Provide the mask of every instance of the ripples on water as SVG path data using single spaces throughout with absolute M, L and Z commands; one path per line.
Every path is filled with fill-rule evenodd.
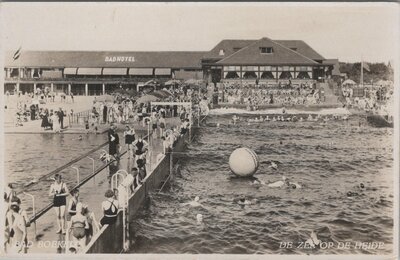
M 65 164 L 105 142 L 107 139 L 107 135 L 82 135 L 82 141 L 78 140 L 79 135 L 73 134 L 5 134 L 5 156 L 4 160 L 5 182 L 13 183 L 18 191 L 24 190 L 41 199 L 36 199 L 36 209 L 41 209 L 52 200 L 47 196 L 50 185 L 55 182 L 49 178 L 36 183 L 25 190 L 24 186 L 29 183 Z M 68 186 L 71 188 L 77 184 L 76 171 L 69 167 L 60 172 Z M 92 162 L 88 159 L 84 159 L 72 165 L 80 168 L 81 180 L 92 172 Z M 21 196 L 22 202 L 24 207 L 30 216 L 32 210 L 30 198 L 26 196 Z M 96 159 L 96 168 L 102 164 L 99 159 L 99 151 L 91 156 Z
M 366 120 L 352 115 L 349 121 L 332 121 L 325 125 L 315 122 L 271 122 L 255 123 L 249 126 L 243 122 L 236 126 L 230 125 L 228 116 L 215 116 L 207 119 L 207 124 L 199 132 L 194 141 L 189 146 L 186 154 L 182 155 L 179 161 L 179 171 L 166 190 L 159 194 L 153 194 L 150 202 L 133 224 L 135 243 L 131 252 L 140 253 L 179 253 L 300 254 L 349 254 L 353 253 L 374 254 L 388 254 L 392 252 L 393 224 L 393 168 L 392 147 L 393 129 L 375 128 L 365 125 L 358 127 L 358 122 Z M 228 159 L 231 152 L 242 145 L 256 150 L 261 164 L 256 177 L 265 182 L 281 180 L 282 175 L 302 185 L 302 189 L 293 190 L 251 186 L 251 180 L 233 178 L 229 171 Z M 385 242 L 385 248 L 380 250 L 346 249 L 289 249 L 279 248 L 279 242 L 292 242 L 296 245 L 307 240 L 312 229 L 316 232 L 319 239 L 325 242 Z M 364 183 L 367 188 L 363 195 L 347 197 L 347 191 L 355 191 L 358 183 Z M 206 208 L 190 208 L 182 204 L 192 200 L 196 196 L 200 196 L 200 201 Z M 238 198 L 257 199 L 257 204 L 244 206 L 236 203 Z M 196 224 L 196 217 L 199 213 L 203 215 L 203 225 Z M 268 167 L 272 161 L 279 165 L 277 170 Z M 217 122 L 221 124 L 219 128 L 215 127 Z

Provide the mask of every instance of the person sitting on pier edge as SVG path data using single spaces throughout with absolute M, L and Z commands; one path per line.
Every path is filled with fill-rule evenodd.
M 66 198 L 69 194 L 68 188 L 64 182 L 62 182 L 62 178 L 60 174 L 56 174 L 54 178 L 55 178 L 55 182 L 51 185 L 50 189 L 49 196 L 53 196 L 53 206 L 55 210 L 57 218 L 57 222 L 58 228 L 57 233 L 61 233 L 65 234 L 64 225 L 65 214 Z
M 72 231 L 72 239 L 78 242 L 79 248 L 83 248 L 86 244 L 86 229 L 89 229 L 89 225 L 86 216 L 83 215 L 83 207 L 82 203 L 78 202 L 76 206 L 76 214 L 72 217 L 70 223 L 69 221 L 68 233 L 69 235 L 69 231 Z
M 148 149 L 148 144 L 143 138 L 142 140 L 142 136 L 141 136 L 136 140 L 132 143 L 132 144 L 135 149 L 135 153 L 137 157 L 138 156 L 142 155 L 146 153 Z
M 82 207 L 83 208 L 82 213 L 86 218 L 88 223 L 89 227 L 88 229 L 85 229 L 86 233 L 86 239 L 87 243 L 90 241 L 94 233 L 94 232 L 98 232 L 100 228 L 99 227 L 98 223 L 95 216 L 93 212 L 92 213 L 86 204 L 83 204 Z M 95 227 L 96 229 L 93 228 Z
M 72 197 L 69 201 L 68 208 L 67 212 L 68 210 L 67 220 L 70 221 L 73 216 L 76 215 L 76 208 L 79 201 L 79 189 L 74 189 L 76 190 L 71 191 L 71 195 Z
M 186 134 L 186 133 L 188 130 L 190 126 L 190 122 L 189 119 L 185 119 L 181 126 L 180 133 L 182 135 Z
M 10 203 L 10 207 L 14 205 L 18 206 L 19 211 L 18 212 L 24 219 L 26 223 L 27 228 L 28 227 L 30 226 L 29 219 L 27 213 L 23 208 L 22 210 L 21 203 L 21 199 L 16 196 L 15 196 L 11 199 Z M 9 221 L 12 219 L 8 219 Z M 6 217 L 9 218 L 9 216 Z
M 118 211 L 119 205 L 118 200 L 114 199 L 114 192 L 111 190 L 107 190 L 104 196 L 108 199 L 102 202 L 102 208 L 104 215 L 100 221 L 100 223 L 102 226 L 106 224 L 111 225 L 115 223 L 117 218 Z
M 137 163 L 137 167 L 139 170 L 139 184 L 142 184 L 147 174 L 146 169 L 146 159 L 144 155 L 144 154 L 140 156 L 138 156 L 136 163 Z
M 111 123 L 110 128 L 108 132 L 109 150 L 109 154 L 114 156 L 117 160 L 119 157 L 119 137 L 117 133 L 116 132 L 116 128 L 117 128 L 114 123 Z

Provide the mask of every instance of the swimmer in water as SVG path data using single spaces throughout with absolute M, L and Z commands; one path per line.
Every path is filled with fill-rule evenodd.
M 287 187 L 293 189 L 298 189 L 303 187 L 300 184 L 288 181 L 290 180 L 284 176 L 282 176 L 282 180 L 281 180 L 267 184 L 268 187 L 276 187 L 280 188 L 283 187 Z
M 204 208 L 204 207 L 199 201 L 199 196 L 196 196 L 194 200 L 190 202 L 186 203 L 184 203 L 184 205 L 188 205 L 192 207 L 200 207 Z
M 238 120 L 238 118 L 235 114 L 232 118 L 233 123 L 235 126 Z
M 265 121 L 270 121 L 270 119 L 268 115 L 267 114 Z
M 362 195 L 364 195 L 364 192 L 366 189 L 365 185 L 362 183 L 361 183 L 353 188 L 355 189 L 353 190 L 357 190 L 355 191 L 348 191 L 346 195 L 348 196 L 346 197 L 354 197 Z
M 236 202 L 240 205 L 252 205 L 257 203 L 257 199 L 254 199 L 248 200 L 245 198 L 241 198 Z
M 275 162 L 271 161 L 271 165 L 269 167 L 275 170 L 279 169 L 278 168 L 278 166 Z M 280 144 L 282 144 L 282 141 L 280 141 Z
M 203 218 L 202 214 L 197 214 L 196 216 L 197 224 L 199 224 L 199 225 L 203 223 Z
M 258 187 L 260 186 L 263 185 L 267 184 L 263 181 L 261 181 L 257 179 L 256 179 L 250 184 Z
M 318 238 L 314 231 L 312 231 L 310 235 L 310 237 L 305 243 L 310 245 L 313 248 L 315 248 L 315 246 L 318 246 L 322 241 L 319 239 Z
M 313 118 L 311 114 L 310 113 L 307 119 L 307 121 L 313 121 Z

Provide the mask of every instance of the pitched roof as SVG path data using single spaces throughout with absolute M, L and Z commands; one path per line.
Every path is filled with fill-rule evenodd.
M 5 55 L 5 67 L 16 67 L 20 66 L 31 67 L 112 67 L 120 67 L 125 68 L 129 67 L 136 68 L 156 67 L 165 68 L 186 68 L 201 69 L 201 59 L 206 52 L 177 52 L 173 51 L 169 52 L 122 52 L 100 51 L 26 51 L 21 53 L 20 57 L 14 61 L 12 52 L 7 52 Z M 106 57 L 123 57 L 124 61 L 106 61 Z M 134 57 L 130 59 L 130 61 L 128 57 Z
M 223 59 L 217 62 L 217 64 L 224 65 L 236 65 L 240 64 L 245 65 L 313 65 L 318 63 L 311 59 L 299 53 L 288 48 L 283 45 L 265 37 L 259 40 L 252 43 L 238 51 Z M 263 54 L 259 49 L 263 47 L 273 47 L 273 53 Z
M 291 49 L 294 48 L 296 52 L 297 52 L 311 59 L 316 60 L 324 60 L 325 58 L 318 53 L 308 45 L 308 44 L 301 40 L 273 40 L 276 42 L 285 46 L 286 47 Z
M 203 58 L 206 59 L 219 59 L 224 58 L 232 54 L 238 50 L 240 47 L 240 49 L 245 47 L 252 43 L 256 42 L 258 40 L 236 40 L 226 39 L 228 40 L 223 40 L 216 45 L 212 50 L 205 54 Z M 224 50 L 224 55 L 219 55 L 220 50 Z

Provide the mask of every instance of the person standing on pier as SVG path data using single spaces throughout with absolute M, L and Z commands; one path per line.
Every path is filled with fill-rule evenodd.
M 18 205 L 12 205 L 10 206 L 11 214 L 11 218 L 13 219 L 12 223 L 9 223 L 10 227 L 11 227 L 10 236 L 10 253 L 25 253 L 24 250 L 27 243 L 27 231 L 25 218 L 23 216 L 20 212 Z
M 103 124 L 106 124 L 107 122 L 107 115 L 108 109 L 107 105 L 103 102 L 101 106 L 101 109 L 103 117 Z
M 58 113 L 58 116 L 60 125 L 60 129 L 63 129 L 64 127 L 63 123 L 64 117 L 65 116 L 64 112 L 60 106 Z
M 126 131 L 125 129 L 124 133 L 126 148 L 128 151 L 130 159 L 131 158 L 133 154 L 132 149 L 133 151 L 133 147 L 132 144 L 135 140 L 135 133 L 134 129 L 133 129 L 128 125 L 126 125 Z
M 119 137 L 117 133 L 116 132 L 116 127 L 114 123 L 111 123 L 111 124 L 110 128 L 108 132 L 109 150 L 109 154 L 114 156 L 117 160 L 119 157 Z
M 76 208 L 79 201 L 79 189 L 74 189 L 76 190 L 72 190 L 71 193 L 72 198 L 69 201 L 68 207 L 68 211 L 67 220 L 69 221 L 75 214 L 76 216 Z
M 165 112 L 163 115 L 161 112 L 161 117 L 159 121 L 160 131 L 160 137 L 163 137 L 164 136 L 164 132 L 166 128 Z
M 69 194 L 69 192 L 68 188 L 64 182 L 62 182 L 62 178 L 60 174 L 56 174 L 55 177 L 55 182 L 51 185 L 50 189 L 49 196 L 53 196 L 53 206 L 56 212 L 58 229 L 56 233 L 61 233 L 65 234 L 65 214 L 66 198 Z

